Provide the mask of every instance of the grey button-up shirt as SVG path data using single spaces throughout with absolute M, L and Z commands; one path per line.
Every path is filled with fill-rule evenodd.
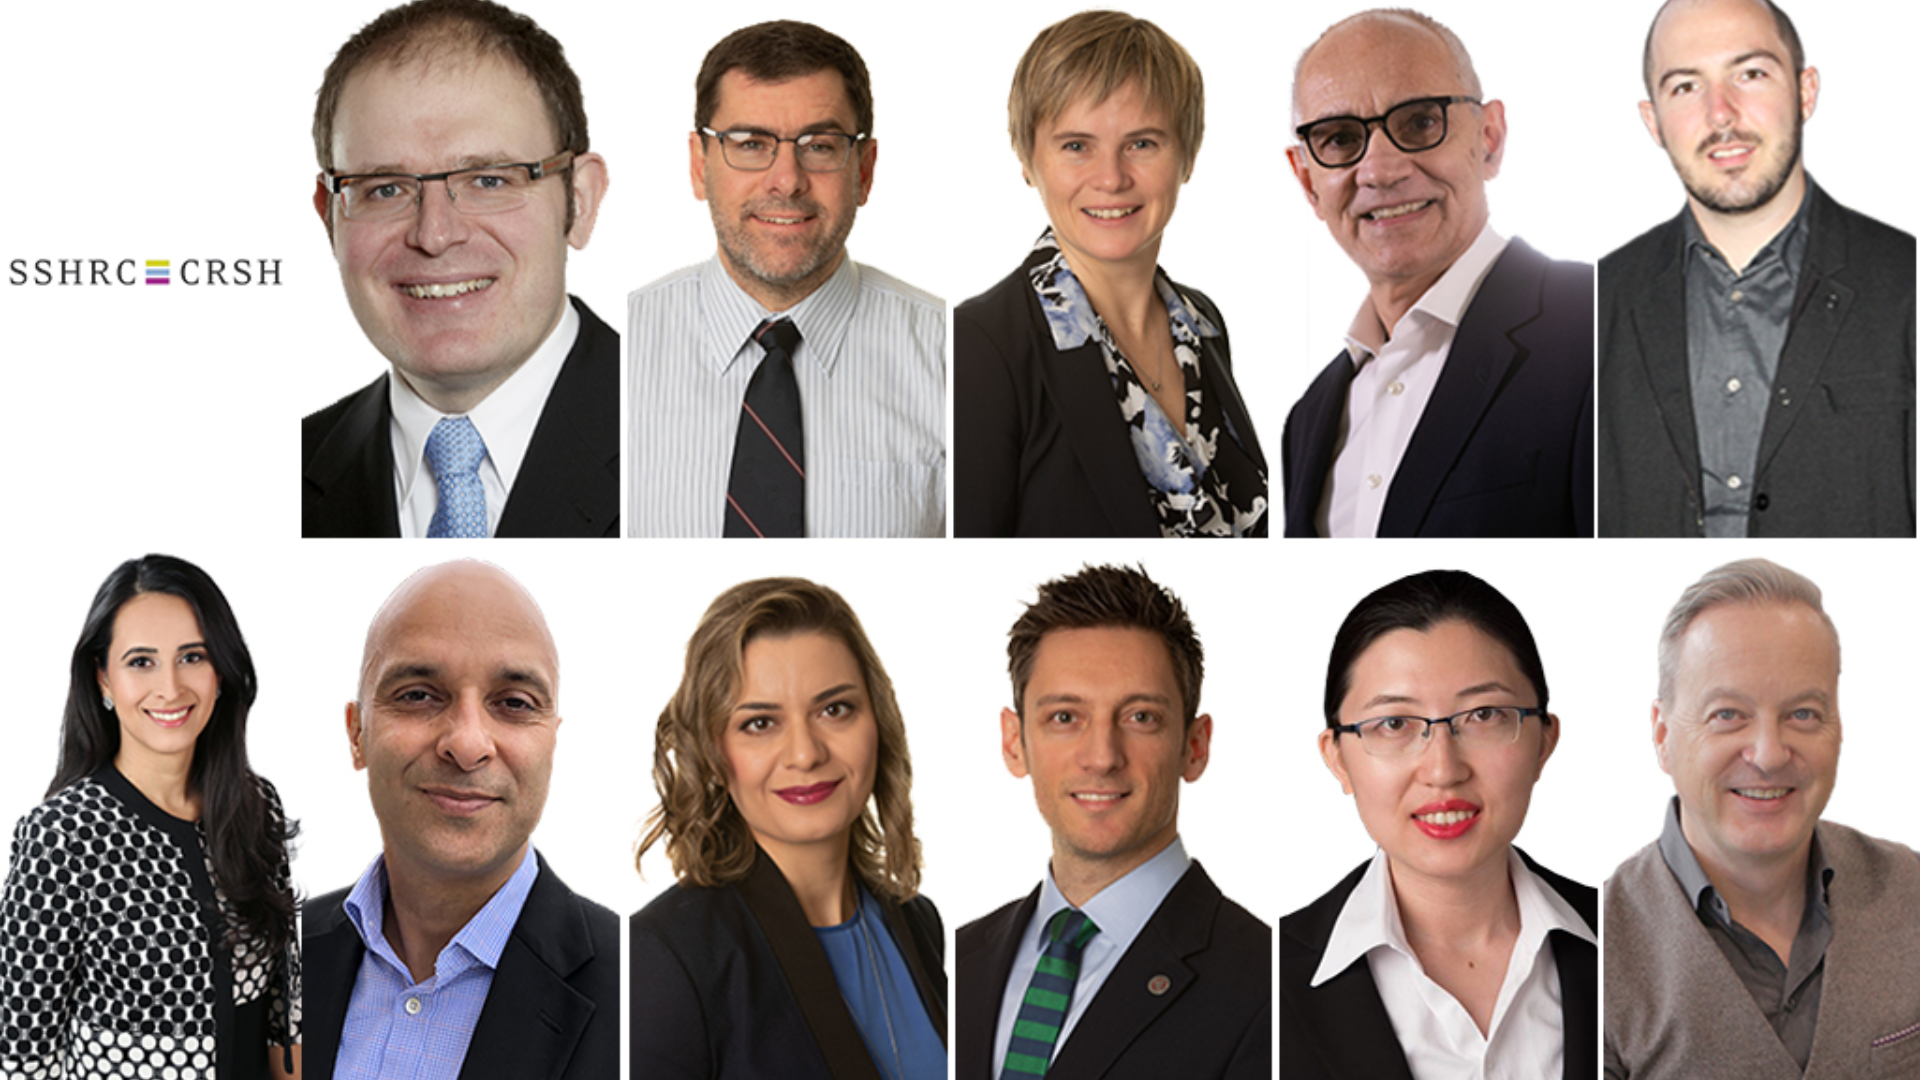
M 1804 198 L 1796 215 L 1737 273 L 1707 240 L 1690 212 L 1684 217 L 1686 240 L 1684 261 L 1689 372 L 1701 463 L 1706 535 L 1710 537 L 1745 537 L 1760 444 L 1777 366 L 1788 333 L 1795 294 L 1807 244 L 1809 199 Z

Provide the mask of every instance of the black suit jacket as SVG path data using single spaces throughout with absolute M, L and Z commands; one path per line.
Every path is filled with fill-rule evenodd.
M 1841 207 L 1816 186 L 1809 185 L 1809 231 L 1788 333 L 1776 370 L 1771 407 L 1763 426 L 1748 518 L 1748 536 L 1915 536 L 1915 240 L 1911 236 Z M 1699 449 L 1689 370 L 1684 264 L 1685 208 L 1679 216 L 1605 257 L 1600 264 L 1600 529 L 1604 536 L 1700 536 L 1705 534 Z
M 776 864 L 761 852 L 744 880 L 722 887 L 674 886 L 629 919 L 630 1070 L 637 1080 L 881 1080 L 879 1072 L 844 1001 L 824 950 Z M 936 908 L 922 896 L 900 905 L 881 899 L 893 937 L 914 979 L 927 1015 L 944 1044 L 947 1006 L 943 932 Z
M 1025 264 L 986 292 L 955 308 L 954 460 L 955 536 L 1160 537 L 1159 525 L 1097 341 L 1063 352 L 1057 348 Z M 1266 466 L 1253 425 L 1232 376 L 1225 322 L 1208 298 L 1186 286 L 1174 286 L 1221 334 L 1203 340 L 1200 360 L 1207 385 L 1247 454 L 1265 474 Z M 1266 535 L 1266 516 L 1257 535 Z
M 1271 927 L 1224 897 L 1197 862 L 1192 864 L 1106 978 L 1063 1045 L 1057 1047 L 1047 1080 L 1269 1080 L 1272 1069 Z M 988 1080 L 999 1075 L 999 1063 L 992 1060 L 1001 1004 L 1019 942 L 1038 905 L 1040 889 L 960 929 L 956 941 L 959 994 L 955 1080 Z
M 616 1080 L 618 1072 L 619 978 L 618 919 L 611 911 L 573 893 L 540 856 L 538 873 L 498 964 L 459 1075 L 459 1080 Z M 342 907 L 349 890 L 340 890 L 307 902 L 303 918 L 305 1080 L 332 1080 L 349 1001 L 366 947 Z
M 619 483 L 619 338 L 578 298 L 571 299 L 580 317 L 580 330 L 543 408 L 496 531 L 498 537 L 613 537 L 618 535 Z M 387 374 L 364 388 L 303 420 L 302 536 L 307 537 L 398 537 Z
M 1551 261 L 1515 237 L 1493 264 L 1466 308 L 1434 391 L 1417 423 L 1388 492 L 1377 535 L 1383 537 L 1440 536 L 1591 536 L 1593 532 L 1593 268 L 1585 264 Z M 1316 518 L 1345 412 L 1354 366 L 1344 348 L 1314 381 L 1290 413 L 1283 438 L 1287 537 L 1316 536 Z
M 1364 863 L 1324 896 L 1281 920 L 1281 1079 L 1291 1080 L 1413 1080 L 1367 962 L 1363 958 L 1317 988 L 1308 986 L 1323 957 L 1338 915 L 1368 868 Z M 1565 1040 L 1563 1080 L 1594 1080 L 1600 1068 L 1596 1049 L 1599 1005 L 1597 951 L 1592 945 L 1564 931 L 1554 931 L 1548 936 L 1559 977 Z M 1597 926 L 1597 892 L 1545 870 L 1522 853 L 1523 860 L 1585 919 L 1590 929 Z

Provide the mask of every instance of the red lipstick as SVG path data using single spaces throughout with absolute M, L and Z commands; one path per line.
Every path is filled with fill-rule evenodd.
M 791 804 L 805 806 L 819 803 L 832 794 L 843 781 L 835 780 L 809 785 L 792 787 L 776 790 L 775 794 Z
M 1472 828 L 1479 820 L 1481 807 L 1465 800 L 1457 799 L 1448 799 L 1427 804 L 1416 810 L 1412 816 L 1415 824 L 1424 834 L 1432 838 L 1446 840 L 1457 838 Z M 1432 817 L 1438 820 L 1422 820 Z

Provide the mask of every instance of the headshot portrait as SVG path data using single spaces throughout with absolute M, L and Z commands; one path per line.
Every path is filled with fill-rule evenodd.
M 688 146 L 691 194 L 709 210 L 717 248 L 713 256 L 634 291 L 628 300 L 630 535 L 653 537 L 942 537 L 946 532 L 945 302 L 848 255 L 846 243 L 875 183 L 880 141 L 875 125 L 876 86 L 860 53 L 847 40 L 810 23 L 782 20 L 737 29 L 713 45 L 698 68 Z
M 1619 183 L 1674 193 L 1662 173 L 1671 172 L 1685 196 L 1679 213 L 1614 250 L 1601 262 L 1599 287 L 1600 525 L 1603 536 L 1840 537 L 1915 536 L 1915 248 L 1913 235 L 1848 208 L 1856 196 L 1892 202 L 1856 153 L 1896 68 L 1861 62 L 1859 39 L 1874 35 L 1852 19 L 1803 5 L 1804 28 L 1772 0 L 1672 0 L 1654 11 L 1641 55 L 1640 121 L 1658 149 Z M 1824 128 L 1839 136 L 1824 146 L 1817 140 Z
M 595 537 L 619 535 L 618 335 L 566 288 L 567 255 L 590 240 L 608 181 L 607 163 L 591 149 L 581 85 L 560 43 L 530 19 L 487 0 L 416 0 L 381 14 L 342 45 L 322 79 L 311 124 L 320 171 L 312 193 L 353 316 L 389 369 L 368 385 L 302 420 L 302 535 L 308 537 Z
M 1598 979 L 1597 892 L 1548 870 L 1515 846 L 1537 785 L 1561 738 L 1561 720 L 1550 708 L 1543 656 L 1521 611 L 1494 586 L 1464 570 L 1427 570 L 1380 587 L 1353 607 L 1335 633 L 1327 667 L 1319 755 L 1376 845 L 1375 853 L 1317 900 L 1281 919 L 1281 1075 L 1289 1080 L 1497 1075 L 1591 1080 L 1597 1072 Z
M 1518 236 L 1495 230 L 1490 204 L 1510 146 L 1553 138 L 1547 121 L 1529 124 L 1524 100 L 1510 126 L 1506 94 L 1523 100 L 1535 89 L 1530 81 L 1482 81 L 1471 35 L 1420 12 L 1398 9 L 1360 12 L 1330 26 L 1300 54 L 1294 70 L 1286 155 L 1298 187 L 1342 254 L 1365 278 L 1365 294 L 1333 357 L 1292 404 L 1284 432 L 1285 533 L 1289 536 L 1592 536 L 1593 528 L 1592 267 L 1548 258 Z M 1496 46 L 1521 47 L 1505 32 Z M 1315 340 L 1314 356 L 1334 343 Z
M 1158 266 L 1163 237 L 1200 152 L 1207 113 L 1201 68 L 1187 50 L 1153 22 L 1114 11 L 1084 11 L 1045 28 L 1020 58 L 1007 99 L 1007 128 L 1023 181 L 1039 195 L 1048 223 L 1014 272 L 955 310 L 956 535 L 1001 537 L 1266 536 L 1269 518 L 1267 464 L 1232 371 L 1226 321 L 1205 294 L 1174 282 Z
M 922 850 L 915 835 L 906 724 L 891 681 L 855 612 L 837 592 L 804 578 L 751 579 L 728 589 L 712 602 L 689 640 L 681 683 L 658 716 L 652 761 L 658 804 L 649 812 L 635 862 L 644 873 L 648 849 L 664 846 L 676 882 L 629 919 L 630 1065 L 635 1075 L 748 1080 L 761 1077 L 939 1080 L 947 1075 L 947 988 L 943 923 L 932 902 L 919 892 Z
M 98 587 L 73 647 L 54 772 L 43 801 L 14 826 L 0 916 L 0 1076 L 103 1078 L 128 1075 L 283 1080 L 301 1075 L 302 986 L 289 853 L 298 826 L 285 813 L 277 789 L 250 767 L 247 723 L 259 689 L 252 655 L 228 599 L 204 570 L 177 557 L 153 554 L 121 563 Z
M 518 581 L 491 564 L 467 561 L 429 566 L 403 581 L 367 626 L 357 688 L 344 709 L 346 752 L 336 763 L 364 776 L 381 846 L 355 882 L 310 900 L 303 913 L 310 1077 L 352 1079 L 408 1074 L 446 1078 L 546 1076 L 571 1080 L 610 1080 L 618 1074 L 619 926 L 612 912 L 571 890 L 530 840 L 547 806 L 562 719 L 559 652 L 540 606 Z
M 1030 787 L 1052 855 L 1038 885 L 1019 898 L 962 926 L 956 934 L 955 1076 L 961 1080 L 1038 1076 L 1116 1080 L 1171 1076 L 1264 1080 L 1272 1075 L 1272 926 L 1229 898 L 1188 851 L 1179 826 L 1183 787 L 1200 781 L 1209 765 L 1215 726 L 1211 715 L 1200 711 L 1205 650 L 1182 599 L 1137 568 L 1100 564 L 1046 582 L 1008 630 L 1005 656 L 1014 704 L 1000 711 L 1000 752 L 1006 772 Z M 1237 849 L 1223 836 L 1216 848 L 1197 837 L 1194 850 L 1218 850 L 1231 863 Z M 994 882 L 1013 877 L 995 864 Z

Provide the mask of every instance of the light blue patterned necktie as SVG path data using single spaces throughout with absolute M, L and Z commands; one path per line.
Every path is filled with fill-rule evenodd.
M 477 469 L 487 454 L 487 448 L 478 431 L 466 416 L 441 418 L 430 434 L 425 447 L 426 460 L 433 473 L 438 493 L 437 505 L 429 526 L 428 536 L 433 538 L 456 537 L 484 538 L 488 536 L 487 508 L 484 488 Z

